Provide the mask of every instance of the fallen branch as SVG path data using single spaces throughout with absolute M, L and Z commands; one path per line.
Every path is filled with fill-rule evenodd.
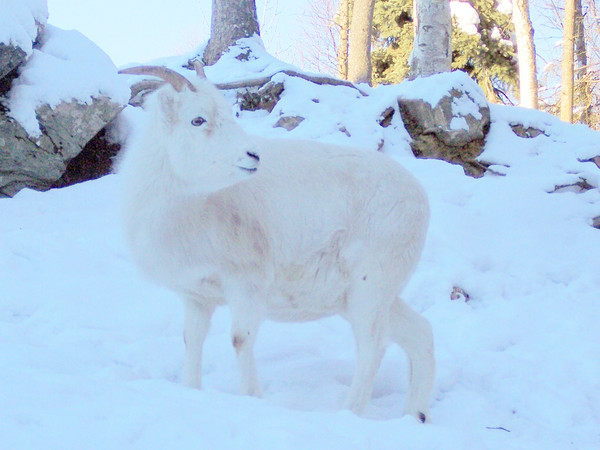
M 261 87 L 271 81 L 272 77 L 279 73 L 294 77 L 297 77 L 319 85 L 345 86 L 355 89 L 363 96 L 369 96 L 366 93 L 352 83 L 348 81 L 325 76 L 314 76 L 291 70 L 281 70 L 271 75 L 256 79 L 232 82 L 228 83 L 218 83 L 214 85 L 219 89 L 226 90 L 255 87 Z

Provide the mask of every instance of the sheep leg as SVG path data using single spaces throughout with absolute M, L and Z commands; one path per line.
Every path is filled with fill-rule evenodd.
M 429 409 L 429 402 L 434 383 L 435 373 L 434 347 L 432 329 L 428 320 L 415 312 L 399 298 L 391 309 L 391 339 L 402 347 L 408 357 L 408 372 L 409 384 L 405 412 L 413 416 L 422 422 L 426 422 Z
M 373 286 L 364 286 L 355 292 L 356 301 L 357 305 L 352 306 L 352 300 L 349 301 L 349 312 L 348 317 L 354 332 L 357 347 L 356 366 L 354 375 L 346 402 L 345 407 L 357 414 L 361 414 L 371 398 L 374 381 L 382 360 L 388 340 L 388 329 L 387 308 L 383 308 L 375 302 L 365 303 L 365 299 L 373 298 Z
M 253 350 L 261 320 L 248 308 L 231 306 L 232 322 L 231 337 L 233 346 L 237 356 L 240 378 L 240 391 L 242 395 L 246 395 L 258 397 L 262 396 L 262 390 L 258 378 Z
M 185 305 L 184 331 L 185 351 L 183 375 L 183 384 L 189 387 L 199 389 L 201 388 L 201 376 L 202 350 L 203 344 L 209 329 L 211 318 L 215 308 L 211 305 L 205 305 L 193 299 L 187 299 Z

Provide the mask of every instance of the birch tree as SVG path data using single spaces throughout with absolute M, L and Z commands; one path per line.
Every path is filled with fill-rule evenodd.
M 415 38 L 410 60 L 410 79 L 429 76 L 435 74 L 450 71 L 452 59 L 451 46 L 451 20 L 449 0 L 414 0 L 415 22 Z
M 537 109 L 538 105 L 538 90 L 535 47 L 533 38 L 534 32 L 530 18 L 528 0 L 513 0 L 513 22 L 515 27 L 518 62 L 519 83 L 520 101 L 520 106 Z
M 348 79 L 353 82 L 358 83 L 365 82 L 370 84 L 371 80 L 371 41 L 373 13 L 375 0 L 354 0 L 349 35 L 348 68 Z
M 212 4 L 211 35 L 203 56 L 205 64 L 210 65 L 214 64 L 227 49 L 234 44 L 237 40 L 255 35 L 260 35 L 260 31 L 257 16 L 255 0 L 213 0 Z

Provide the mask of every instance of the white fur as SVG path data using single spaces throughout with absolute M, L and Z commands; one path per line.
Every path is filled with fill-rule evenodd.
M 425 421 L 434 378 L 433 339 L 429 322 L 405 305 L 398 296 L 418 264 L 426 233 L 429 215 L 426 194 L 417 181 L 401 166 L 380 153 L 305 141 L 261 139 L 246 134 L 232 118 L 231 110 L 217 90 L 205 80 L 196 80 L 197 93 L 185 89 L 179 94 L 167 84 L 148 100 L 148 129 L 129 146 L 120 169 L 124 186 L 124 217 L 126 234 L 136 260 L 148 277 L 178 292 L 186 301 L 184 384 L 198 388 L 201 384 L 201 352 L 213 311 L 220 303 L 229 305 L 232 317 L 232 341 L 238 356 L 242 393 L 252 395 L 261 395 L 252 349 L 262 320 L 266 319 L 297 322 L 338 314 L 349 320 L 355 333 L 357 349 L 356 370 L 345 406 L 359 414 L 369 401 L 375 377 L 389 340 L 401 345 L 409 358 L 409 384 L 406 412 Z M 191 119 L 200 116 L 207 120 L 202 126 L 192 126 Z M 259 164 L 252 154 L 260 156 Z

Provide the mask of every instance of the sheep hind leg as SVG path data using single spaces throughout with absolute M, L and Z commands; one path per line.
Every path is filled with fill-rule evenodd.
M 402 347 L 408 357 L 408 372 L 409 384 L 405 409 L 405 413 L 413 416 L 418 420 L 424 423 L 428 416 L 430 399 L 435 377 L 435 368 L 433 334 L 429 321 L 415 312 L 399 298 L 392 307 L 390 325 L 391 339 Z
M 373 296 L 373 286 L 356 286 L 348 306 L 347 317 L 352 326 L 356 341 L 356 368 L 345 405 L 346 408 L 359 415 L 363 412 L 372 395 L 374 382 L 388 343 L 388 309 L 375 302 L 364 302 Z
M 201 388 L 201 375 L 202 353 L 203 344 L 209 329 L 211 318 L 215 308 L 211 305 L 205 305 L 193 299 L 187 299 L 185 305 L 184 332 L 185 351 L 183 375 L 183 384 L 189 387 L 199 389 Z

